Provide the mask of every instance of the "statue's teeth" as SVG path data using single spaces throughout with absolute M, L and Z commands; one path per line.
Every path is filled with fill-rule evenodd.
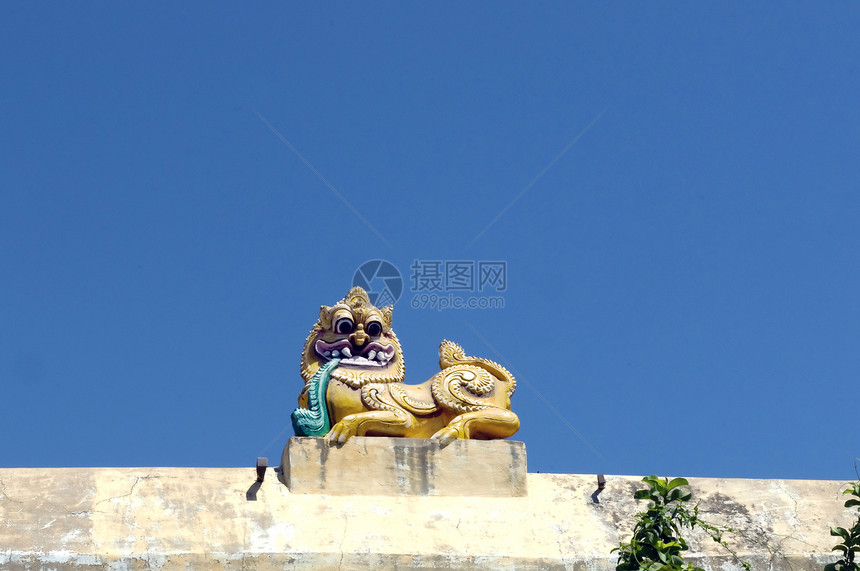
M 340 352 L 338 350 L 334 350 L 331 352 L 331 356 L 334 358 L 336 358 L 340 356 Z
M 330 358 L 332 356 L 332 352 L 330 351 L 326 351 L 325 350 L 324 355 L 326 358 Z
M 367 356 L 368 359 L 372 360 L 376 358 L 377 352 L 374 350 L 370 350 Z
M 346 358 L 350 358 L 352 357 L 351 350 L 348 348 L 350 347 L 344 347 L 341 351 L 341 352 Z

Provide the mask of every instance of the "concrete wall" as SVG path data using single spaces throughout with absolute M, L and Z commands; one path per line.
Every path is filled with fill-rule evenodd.
M 609 551 L 630 535 L 634 513 L 643 507 L 631 498 L 641 478 L 607 475 L 607 485 L 595 504 L 596 475 L 527 474 L 527 495 L 494 496 L 402 494 L 346 495 L 290 490 L 270 467 L 263 483 L 257 483 L 255 468 L 148 468 L 0 469 L 0 569 L 281 569 L 448 568 L 471 569 L 547 569 L 614 570 L 615 557 Z M 691 479 L 691 488 L 706 518 L 741 530 L 727 538 L 756 570 L 819 569 L 836 557 L 829 551 L 836 542 L 828 533 L 829 525 L 851 525 L 855 514 L 843 508 L 842 482 L 781 480 Z M 354 465 L 351 484 L 373 491 L 374 472 L 393 470 L 402 477 L 427 477 L 397 469 L 396 451 L 401 439 L 354 439 L 341 448 L 330 448 L 325 464 Z M 485 454 L 496 443 L 471 442 L 428 453 L 436 474 L 459 462 L 504 462 L 505 453 Z M 708 569 L 730 570 L 738 568 L 718 545 L 694 532 L 691 557 Z M 331 467 L 325 477 L 327 487 L 349 474 Z M 318 445 L 308 440 L 292 443 L 302 455 Z M 406 484 L 403 490 L 430 488 Z M 368 449 L 375 460 L 367 463 Z

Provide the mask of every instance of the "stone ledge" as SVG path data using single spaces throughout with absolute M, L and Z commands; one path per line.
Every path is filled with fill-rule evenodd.
M 550 569 L 614 571 L 617 555 L 610 550 L 630 537 L 635 514 L 644 507 L 631 496 L 642 484 L 639 477 L 606 475 L 606 487 L 595 504 L 596 475 L 528 474 L 528 497 L 392 496 L 294 494 L 278 480 L 271 468 L 260 483 L 250 460 L 247 468 L 134 468 L 0 469 L 0 568 L 4 571 L 51 569 L 55 571 L 157 569 L 164 571 L 251 569 L 256 571 L 341 569 L 422 570 L 434 569 L 544 571 Z M 725 539 L 757 571 L 819 570 L 837 559 L 829 526 L 851 527 L 857 510 L 843 508 L 843 481 L 825 481 L 689 478 L 692 494 L 706 520 L 737 529 Z M 690 532 L 687 558 L 709 571 L 742 571 L 723 548 L 703 533 Z
M 455 440 L 442 449 L 436 440 L 381 437 L 354 437 L 341 446 L 328 446 L 322 438 L 295 437 L 290 439 L 283 451 L 279 477 L 292 493 L 338 495 L 516 497 L 527 496 L 527 467 L 525 446 L 522 442 L 503 440 Z

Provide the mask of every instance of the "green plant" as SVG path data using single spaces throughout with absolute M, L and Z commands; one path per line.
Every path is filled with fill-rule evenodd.
M 845 508 L 858 507 L 858 519 L 850 530 L 840 527 L 831 527 L 830 535 L 841 538 L 842 542 L 835 546 L 833 550 L 842 552 L 842 557 L 839 561 L 827 565 L 824 571 L 860 571 L 860 563 L 854 559 L 860 560 L 856 555 L 860 554 L 860 479 L 856 482 L 849 484 L 849 488 L 843 491 L 843 495 L 854 495 L 844 503 Z
M 652 475 L 642 479 L 650 487 L 634 492 L 634 499 L 649 501 L 647 510 L 637 515 L 632 539 L 612 551 L 620 552 L 615 571 L 704 571 L 690 562 L 685 562 L 681 554 L 689 549 L 681 532 L 682 528 L 701 529 L 736 556 L 723 539 L 723 533 L 734 530 L 705 522 L 698 516 L 698 504 L 691 508 L 687 505 L 693 494 L 685 488 L 690 484 L 685 478 L 665 479 Z M 749 563 L 740 562 L 745 569 L 750 570 Z

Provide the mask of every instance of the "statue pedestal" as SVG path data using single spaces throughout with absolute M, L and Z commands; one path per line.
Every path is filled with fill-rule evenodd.
M 337 495 L 522 497 L 527 495 L 527 470 L 525 445 L 521 442 L 505 440 L 455 440 L 442 449 L 435 440 L 385 437 L 353 437 L 341 446 L 327 446 L 323 438 L 295 437 L 289 440 L 282 454 L 279 478 L 292 493 Z

